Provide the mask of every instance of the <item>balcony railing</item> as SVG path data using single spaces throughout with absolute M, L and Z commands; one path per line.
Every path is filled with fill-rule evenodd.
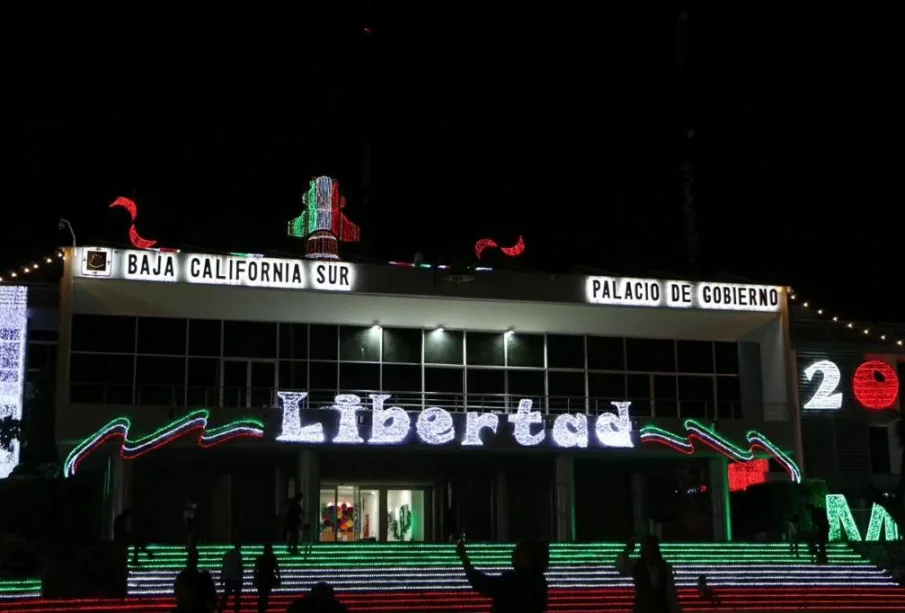
M 561 396 L 533 396 L 529 394 L 502 394 L 448 393 L 377 390 L 297 390 L 308 392 L 307 406 L 314 408 L 330 407 L 337 394 L 355 394 L 362 398 L 363 407 L 370 407 L 369 394 L 389 394 L 391 404 L 415 411 L 430 407 L 439 407 L 455 413 L 480 409 L 499 412 L 515 412 L 522 398 L 532 399 L 534 409 L 553 415 L 565 413 L 584 413 L 592 415 L 616 411 L 613 402 L 631 401 L 630 413 L 633 417 L 692 418 L 706 420 L 741 418 L 741 403 L 731 401 L 715 403 L 711 400 L 668 400 L 648 398 Z M 265 409 L 278 406 L 277 390 L 270 387 L 163 386 L 155 385 L 121 386 L 106 384 L 89 384 L 71 383 L 70 388 L 70 403 L 75 404 L 185 407 Z

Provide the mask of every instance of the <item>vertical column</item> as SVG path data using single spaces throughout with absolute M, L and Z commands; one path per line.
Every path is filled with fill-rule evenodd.
M 574 464 L 572 456 L 556 456 L 554 470 L 555 494 L 555 512 L 554 517 L 555 535 L 556 541 L 575 541 L 574 502 Z
M 708 470 L 709 474 L 709 483 L 712 507 L 713 539 L 717 542 L 723 542 L 731 540 L 731 521 L 729 501 L 728 474 L 728 461 L 724 458 L 712 458 L 709 462 Z
M 316 539 L 314 527 L 319 515 L 319 493 L 320 487 L 318 457 L 316 452 L 311 450 L 301 450 L 298 454 L 296 477 L 296 492 L 301 492 L 304 496 L 304 522 L 312 524 L 312 537 Z
M 494 480 L 494 497 L 493 506 L 495 513 L 496 535 L 496 540 L 505 542 L 509 540 L 509 528 L 508 497 L 507 476 L 505 470 L 497 470 Z
M 631 490 L 633 529 L 635 536 L 639 539 L 648 534 L 649 529 L 644 488 L 644 479 L 642 474 L 637 472 L 632 474 L 631 481 Z
M 105 478 L 105 508 L 103 526 L 105 538 L 112 539 L 113 535 L 113 523 L 116 517 L 124 511 L 130 504 L 132 495 L 131 490 L 131 464 L 125 461 L 119 453 L 114 453 L 109 456 Z

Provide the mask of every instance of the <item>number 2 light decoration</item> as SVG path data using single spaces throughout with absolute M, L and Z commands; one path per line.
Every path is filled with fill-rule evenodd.
M 852 379 L 852 390 L 856 399 L 865 408 L 871 410 L 883 410 L 893 408 L 898 397 L 900 382 L 895 369 L 887 363 L 877 360 L 864 361 L 856 370 Z M 803 373 L 808 382 L 820 375 L 820 384 L 810 398 L 801 407 L 806 410 L 837 410 L 843 407 L 843 395 L 839 388 L 842 377 L 840 369 L 836 363 L 830 360 L 819 360 L 808 366 Z

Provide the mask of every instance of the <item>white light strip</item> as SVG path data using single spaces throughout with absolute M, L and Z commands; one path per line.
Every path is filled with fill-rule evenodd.
M 0 418 L 11 417 L 16 420 L 22 420 L 25 365 L 25 350 L 27 330 L 27 286 L 0 286 Z M 0 479 L 6 479 L 19 463 L 19 440 L 13 440 L 10 451 L 0 450 Z

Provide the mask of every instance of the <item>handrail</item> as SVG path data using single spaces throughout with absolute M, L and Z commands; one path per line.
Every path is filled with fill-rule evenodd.
M 504 394 L 453 393 L 382 390 L 341 390 L 299 389 L 308 393 L 307 407 L 322 408 L 331 406 L 337 394 L 355 394 L 362 398 L 364 408 L 370 407 L 369 394 L 388 394 L 392 404 L 411 410 L 438 407 L 453 412 L 481 409 L 504 413 L 515 412 L 521 400 L 526 398 L 532 400 L 534 409 L 552 415 L 567 413 L 583 413 L 594 415 L 617 411 L 612 402 L 631 401 L 630 414 L 634 417 L 688 418 L 711 420 L 722 419 L 736 419 L 741 417 L 741 403 L 737 401 L 715 402 L 711 399 L 659 399 L 647 397 L 621 398 L 612 397 L 548 396 L 514 393 Z M 261 409 L 279 406 L 275 388 L 162 385 L 127 385 L 70 383 L 69 404 L 193 407 L 217 408 L 222 407 Z

